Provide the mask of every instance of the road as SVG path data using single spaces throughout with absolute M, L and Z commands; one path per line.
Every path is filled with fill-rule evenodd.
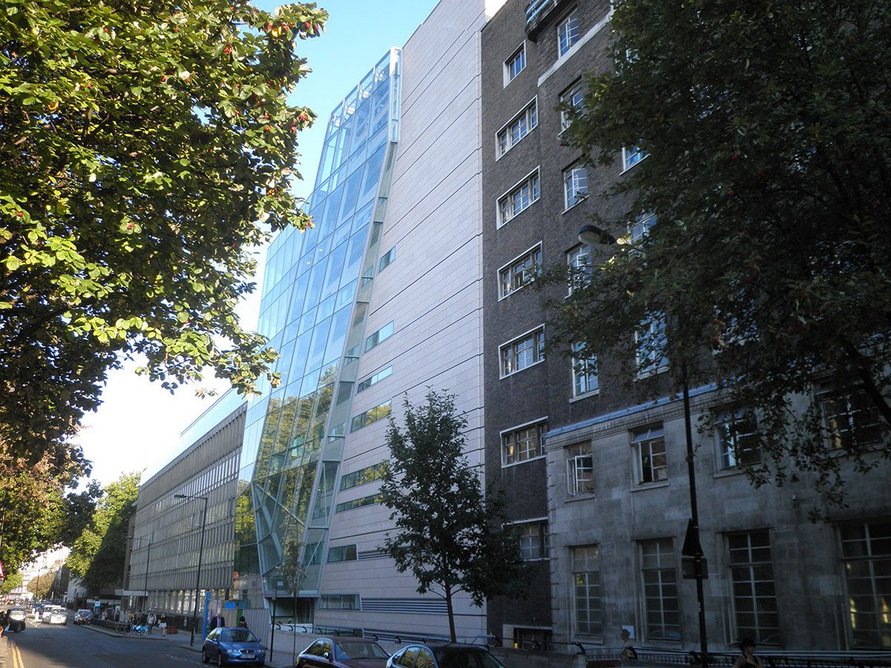
M 201 665 L 200 654 L 177 642 L 168 642 L 159 638 L 143 638 L 109 635 L 89 628 L 72 625 L 29 625 L 24 632 L 11 634 L 6 668 L 180 668 Z

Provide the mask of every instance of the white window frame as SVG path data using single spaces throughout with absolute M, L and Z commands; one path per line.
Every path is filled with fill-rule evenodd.
M 391 321 L 365 338 L 364 352 L 368 352 L 376 347 L 391 337 L 395 332 L 394 321 Z
M 378 370 L 372 374 L 365 377 L 357 383 L 356 388 L 357 386 L 356 394 L 360 393 L 368 389 L 379 382 L 389 377 L 393 372 L 393 365 L 389 365 Z
M 627 171 L 644 160 L 649 154 L 638 147 L 636 146 L 629 148 L 625 147 L 622 148 L 622 173 Z
M 526 45 L 525 40 L 504 62 L 504 86 L 506 86 L 520 74 L 526 67 Z M 522 60 L 522 65 L 514 73 L 513 68 L 513 64 L 520 59 Z
M 595 476 L 593 458 L 593 449 L 590 442 L 571 445 L 565 449 L 567 468 L 566 472 L 567 478 L 567 495 L 571 497 L 580 496 L 588 496 L 594 494 Z
M 538 126 L 537 95 L 496 132 L 496 160 L 503 156 L 521 141 Z
M 720 415 L 716 426 L 715 433 L 719 470 L 730 470 L 738 468 L 757 465 L 760 461 L 760 452 L 757 446 L 758 425 L 756 417 L 751 410 L 740 410 Z M 746 423 L 754 426 L 754 431 L 749 430 L 741 432 L 734 427 Z M 752 437 L 756 438 L 754 446 L 745 444 Z M 741 452 L 747 455 L 741 457 Z M 752 461 L 747 461 L 751 455 Z
M 539 242 L 498 269 L 498 281 L 499 301 L 513 294 L 533 282 L 541 270 L 542 264 L 542 246 Z M 527 265 L 531 261 L 531 266 Z
M 567 109 L 562 107 L 570 106 L 575 113 L 582 113 L 584 110 L 584 88 L 582 79 L 578 79 L 560 94 L 559 99 L 561 107 L 560 112 L 561 134 L 572 124 L 572 117 L 573 113 Z
M 372 407 L 356 415 L 351 419 L 350 426 L 350 433 L 354 432 L 376 422 L 389 417 L 392 413 L 392 399 Z M 370 416 L 374 419 L 369 420 Z
M 557 51 L 558 59 L 565 57 L 571 51 L 573 46 L 579 42 L 581 38 L 581 33 L 578 10 L 574 9 L 563 19 L 558 23 L 556 28 L 557 34 Z
M 659 425 L 632 432 L 632 446 L 634 451 L 636 484 L 638 486 L 661 484 L 668 481 L 667 447 L 663 427 Z M 661 463 L 656 462 L 661 459 Z
M 818 388 L 815 397 L 818 403 L 824 432 L 829 449 L 840 452 L 850 449 L 868 447 L 872 444 L 881 442 L 881 430 L 878 410 L 865 394 L 865 390 L 859 387 L 836 389 L 829 384 L 824 384 Z
M 383 270 L 395 261 L 396 257 L 396 246 L 392 246 L 386 253 L 382 254 L 379 260 L 378 267 L 378 273 L 382 272 Z
M 667 371 L 669 366 L 666 347 L 666 324 L 664 314 L 659 312 L 649 314 L 645 319 L 641 321 L 634 333 L 635 345 L 635 353 L 637 368 L 637 379 L 643 379 Z M 650 343 L 658 345 L 661 350 L 654 346 Z
M 537 365 L 544 361 L 545 326 L 542 324 L 525 332 L 521 335 L 499 345 L 499 364 L 500 378 L 504 378 L 515 374 Z M 517 363 L 517 345 L 528 340 L 531 344 L 530 351 L 532 362 L 520 368 Z M 511 364 L 509 365 L 512 370 L 506 372 L 505 357 L 505 352 L 509 352 L 511 356 Z
M 589 183 L 587 167 L 581 162 L 577 162 L 572 165 L 563 171 L 564 212 L 574 207 L 589 197 Z
M 649 235 L 652 228 L 657 222 L 657 218 L 655 213 L 646 213 L 640 215 L 632 222 L 628 224 L 628 230 L 629 240 L 632 245 L 636 245 L 642 243 Z
M 644 613 L 644 631 L 646 639 L 656 641 L 677 642 L 681 641 L 681 616 L 677 570 L 677 563 L 672 538 L 666 537 L 638 541 L 642 598 Z
M 572 376 L 572 386 L 573 398 L 578 398 L 599 394 L 598 360 L 596 355 L 586 358 L 580 358 L 575 355 L 581 346 L 579 343 L 572 343 L 573 354 L 571 358 Z
M 501 466 L 504 468 L 539 459 L 545 456 L 543 441 L 544 435 L 547 430 L 547 416 L 521 424 L 515 425 L 499 432 L 500 440 Z M 516 453 L 509 459 L 507 453 L 507 441 L 511 436 L 535 428 L 537 439 L 537 451 L 529 456 L 530 449 L 525 450 L 526 456 L 522 455 L 517 445 L 518 441 L 514 438 L 510 441 Z
M 603 638 L 604 632 L 603 594 L 598 544 L 574 546 L 570 548 L 570 587 L 569 594 L 573 607 L 573 625 L 575 633 L 580 636 L 598 638 Z M 580 608 L 581 602 L 586 604 L 583 616 Z
M 588 281 L 593 273 L 592 250 L 588 244 L 580 243 L 566 252 L 566 260 L 568 269 L 570 273 L 567 295 L 571 295 L 577 287 L 579 287 Z
M 512 220 L 535 203 L 540 199 L 540 180 L 539 167 L 536 167 L 507 191 L 497 198 L 496 205 L 497 227 L 501 227 Z M 526 196 L 518 201 L 516 197 L 524 192 L 528 192 Z
M 519 546 L 520 558 L 524 561 L 543 561 L 549 559 L 549 541 L 548 522 L 546 517 L 542 517 L 510 523 L 516 533 L 517 541 Z M 537 543 L 530 549 L 524 547 L 530 545 Z M 524 530 L 528 531 L 527 535 L 521 534 Z

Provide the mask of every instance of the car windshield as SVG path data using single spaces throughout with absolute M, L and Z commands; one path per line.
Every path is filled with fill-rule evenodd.
M 372 642 L 364 642 L 350 641 L 346 640 L 339 643 L 341 649 L 346 658 L 378 658 L 385 659 L 389 656 L 384 649 L 377 644 Z
M 14 619 L 23 619 L 26 614 L 24 609 L 18 608 L 20 609 L 12 609 L 10 612 L 10 617 Z
M 250 630 L 246 629 L 228 629 L 221 632 L 221 642 L 258 642 L 258 640 Z

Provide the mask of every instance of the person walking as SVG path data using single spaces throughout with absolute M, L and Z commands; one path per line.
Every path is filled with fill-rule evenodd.
M 740 643 L 741 654 L 736 660 L 734 664 L 734 668 L 764 668 L 763 663 L 759 657 L 755 653 L 756 644 L 754 640 L 750 638 L 745 638 Z
M 153 627 L 155 626 L 157 618 L 156 617 L 154 611 L 149 611 L 146 621 L 148 628 L 148 634 L 151 635 Z
M 161 637 L 167 637 L 167 620 L 165 612 L 161 612 L 158 620 L 158 624 L 160 631 Z
M 210 629 L 213 630 L 213 629 L 226 626 L 225 618 L 219 610 L 211 619 L 210 624 Z

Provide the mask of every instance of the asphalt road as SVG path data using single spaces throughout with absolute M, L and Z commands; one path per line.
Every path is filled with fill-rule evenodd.
M 183 668 L 189 666 L 202 666 L 200 654 L 181 644 L 162 640 L 110 635 L 70 624 L 64 626 L 54 625 L 29 624 L 24 632 L 10 634 L 10 645 L 6 664 L 7 668 Z

